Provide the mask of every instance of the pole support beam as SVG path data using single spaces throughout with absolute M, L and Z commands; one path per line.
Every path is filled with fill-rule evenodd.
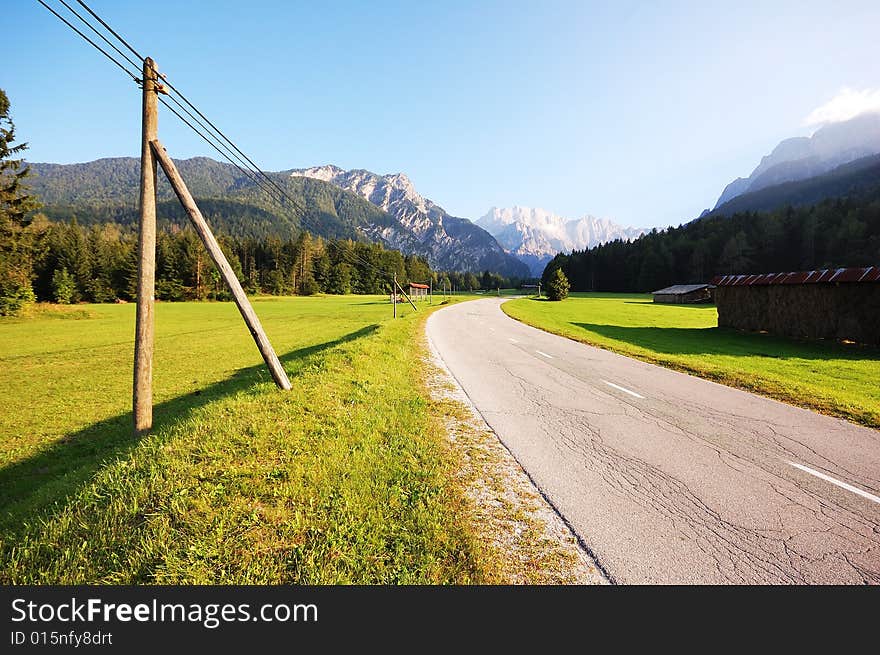
M 284 390 L 291 390 L 291 383 L 270 342 L 240 283 L 206 221 L 202 215 L 172 160 L 157 138 L 150 142 L 151 148 L 176 194 L 187 213 L 196 231 L 230 291 L 241 314 L 277 386 Z

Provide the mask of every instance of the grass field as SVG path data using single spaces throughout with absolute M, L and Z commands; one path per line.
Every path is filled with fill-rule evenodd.
M 512 300 L 501 306 L 511 317 L 551 332 L 646 361 L 663 365 L 880 429 L 880 350 L 856 345 L 802 341 L 717 327 L 717 311 L 713 305 L 688 306 L 653 304 L 650 296 L 611 294 L 574 294 L 569 299 L 559 302 L 531 299 Z
M 402 307 L 403 318 L 393 321 L 384 297 L 260 298 L 254 305 L 294 385 L 290 393 L 277 392 L 241 319 L 231 303 L 160 303 L 156 309 L 155 429 L 141 440 L 131 436 L 130 395 L 134 305 L 100 305 L 38 310 L 35 316 L 0 321 L 0 583 L 461 583 L 498 581 L 494 560 L 474 534 L 441 425 L 428 411 L 423 386 L 424 372 L 415 347 L 426 312 Z

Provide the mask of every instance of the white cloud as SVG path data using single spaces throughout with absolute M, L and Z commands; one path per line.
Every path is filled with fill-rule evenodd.
M 874 89 L 856 90 L 844 87 L 834 98 L 813 110 L 803 121 L 803 126 L 814 126 L 822 124 L 845 121 L 865 112 L 880 111 L 880 89 Z

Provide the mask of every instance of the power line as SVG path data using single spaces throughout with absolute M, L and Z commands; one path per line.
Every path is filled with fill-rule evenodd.
M 318 225 L 309 217 L 306 209 L 293 198 L 273 179 L 264 171 L 172 84 L 162 75 L 165 85 L 181 98 L 201 119 L 197 118 L 170 94 L 169 98 L 199 126 L 201 130 L 187 120 L 160 96 L 159 100 L 178 118 L 224 158 L 271 198 L 276 195 L 276 191 L 281 195 L 273 198 L 283 206 L 286 199 L 301 215 L 299 219 L 301 227 L 304 223 L 317 233 Z M 105 56 L 134 80 L 140 84 L 140 79 L 115 58 L 67 20 L 42 0 L 36 0 L 77 34 Z M 132 66 L 139 68 L 137 64 L 101 33 L 86 19 L 63 0 L 58 1 Z M 142 62 L 146 61 L 130 44 L 82 0 L 76 0 L 80 5 L 133 54 Z M 388 272 L 381 269 L 354 252 L 343 251 L 343 255 L 352 263 L 371 269 L 385 276 Z M 238 164 L 222 151 L 220 146 L 242 164 Z M 209 133 L 209 138 L 202 130 Z M 224 141 L 230 145 L 232 149 L 226 145 Z
M 257 177 L 255 171 L 245 170 L 226 155 L 201 131 L 185 119 L 161 98 L 162 103 L 183 122 L 210 145 L 223 157 L 265 192 L 272 196 L 275 192 Z M 88 37 L 42 0 L 37 0 L 41 4 L 85 40 L 98 50 L 119 67 L 135 81 L 140 82 L 139 78 L 116 59 Z M 103 40 L 130 64 L 137 69 L 137 64 L 121 51 L 81 15 L 63 0 L 58 0 L 84 24 Z M 94 16 L 115 36 L 139 57 L 141 56 L 104 21 L 84 3 L 79 0 L 77 1 Z M 168 97 L 204 129 L 208 129 L 172 96 Z M 241 161 L 224 143 L 215 137 L 216 142 Z M 297 209 L 304 210 L 291 199 Z M 276 189 L 278 187 L 273 181 L 266 176 Z
M 302 211 L 306 211 L 291 198 L 257 165 L 230 139 L 175 87 L 163 77 L 166 85 L 171 89 L 209 125 L 204 124 L 174 98 L 169 95 L 170 99 L 206 131 L 210 133 L 212 128 L 220 138 L 212 137 L 228 152 L 247 168 L 248 166 L 240 157 L 244 157 L 253 168 L 252 172 L 260 175 L 279 192 L 286 196 L 288 200 L 294 204 L 294 208 Z M 138 69 L 138 64 L 133 61 L 64 0 L 58 1 L 130 64 Z M 124 45 L 143 63 L 144 59 L 133 47 L 93 10 L 83 0 L 76 0 L 84 8 L 106 29 Z M 136 80 L 137 78 L 116 60 L 42 1 L 37 0 L 93 45 Z M 173 112 L 191 128 L 196 129 L 175 111 Z M 240 170 L 243 170 L 227 157 L 222 155 Z M 227 141 L 233 148 L 231 149 L 222 142 Z M 205 138 L 204 134 L 199 133 L 200 137 Z M 208 143 L 216 149 L 213 143 Z
M 247 177 L 259 188 L 265 192 L 272 194 L 271 190 L 268 190 L 261 184 L 261 180 L 251 171 L 244 169 L 233 161 L 219 149 L 217 145 L 211 141 L 211 139 L 194 126 L 181 115 L 160 96 L 159 101 L 175 115 L 180 120 L 191 129 L 231 164 L 237 168 L 241 173 Z
M 36 0 L 80 36 L 114 63 L 118 66 L 135 81 L 139 81 L 139 79 L 129 71 L 117 60 L 68 21 L 51 7 L 42 0 Z
M 82 22 L 122 57 L 137 70 L 140 66 L 124 53 L 114 44 L 102 34 L 90 23 L 64 0 L 58 0 L 63 5 Z M 131 50 L 141 61 L 142 66 L 143 58 L 120 36 L 116 32 L 82 1 L 78 0 L 79 3 L 107 29 Z M 176 104 L 196 122 L 202 127 L 206 129 L 204 125 L 198 121 L 198 119 L 174 98 L 169 95 L 169 99 Z M 180 116 L 173 108 L 169 107 L 180 119 L 201 136 L 205 138 L 204 134 L 199 133 L 197 129 Z M 248 166 L 238 157 L 221 141 L 217 140 L 220 146 L 224 147 L 227 151 L 238 159 L 243 165 Z M 241 172 L 246 173 L 241 167 L 238 167 Z M 216 149 L 213 143 L 207 142 Z M 130 72 L 123 68 L 127 72 L 134 77 Z M 114 59 L 114 63 L 120 64 Z M 235 163 L 230 160 L 230 163 Z M 250 178 L 256 180 L 255 178 Z
M 127 41 L 116 32 L 99 16 L 81 0 L 76 1 L 84 8 L 106 29 L 132 52 L 140 61 L 144 61 L 145 58 L 138 53 Z
M 108 45 L 137 70 L 141 67 L 137 63 L 133 61 L 114 44 L 102 34 L 85 19 L 64 0 L 58 0 L 65 7 L 98 36 Z M 144 61 L 140 58 L 142 63 Z
M 160 98 L 163 103 L 183 122 L 200 136 L 220 154 L 264 191 L 272 195 L 273 191 L 265 186 L 253 171 L 245 171 L 221 151 L 207 137 Z M 140 82 L 139 78 L 118 61 L 65 19 L 42 0 L 37 0 L 46 8 L 84 39 L 92 45 L 136 81 Z M 128 56 L 123 53 L 91 24 L 63 0 L 58 0 L 83 23 L 133 66 L 138 67 Z M 129 45 L 84 3 L 79 2 L 124 44 Z M 187 111 L 177 100 L 169 96 L 182 110 Z M 234 155 L 223 143 L 218 140 L 216 141 Z M 188 111 L 187 112 L 196 122 L 200 122 Z M 204 128 L 205 126 L 199 123 Z

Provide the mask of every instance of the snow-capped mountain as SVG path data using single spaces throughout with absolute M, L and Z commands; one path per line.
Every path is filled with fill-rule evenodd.
M 872 112 L 862 114 L 848 120 L 823 126 L 810 137 L 798 137 L 782 140 L 770 154 L 764 157 L 748 178 L 738 178 L 726 186 L 716 204 L 715 209 L 737 196 L 787 182 L 802 180 L 823 174 L 837 167 L 867 156 L 880 153 L 880 113 Z
M 647 230 L 622 226 L 609 220 L 588 215 L 578 219 L 566 219 L 543 209 L 515 206 L 510 208 L 494 208 L 475 222 L 494 236 L 506 250 L 528 264 L 533 275 L 540 275 L 547 263 L 557 253 L 585 249 L 617 239 L 634 239 Z
M 529 269 L 525 264 L 506 252 L 490 233 L 466 219 L 451 216 L 441 207 L 418 193 L 409 178 L 403 173 L 381 175 L 360 169 L 347 171 L 332 164 L 288 171 L 289 176 L 318 179 L 359 195 L 397 219 L 400 226 L 375 226 L 369 237 L 380 240 L 407 253 L 415 251 L 426 256 L 433 267 L 450 270 L 478 271 L 490 270 L 506 276 L 528 277 Z

